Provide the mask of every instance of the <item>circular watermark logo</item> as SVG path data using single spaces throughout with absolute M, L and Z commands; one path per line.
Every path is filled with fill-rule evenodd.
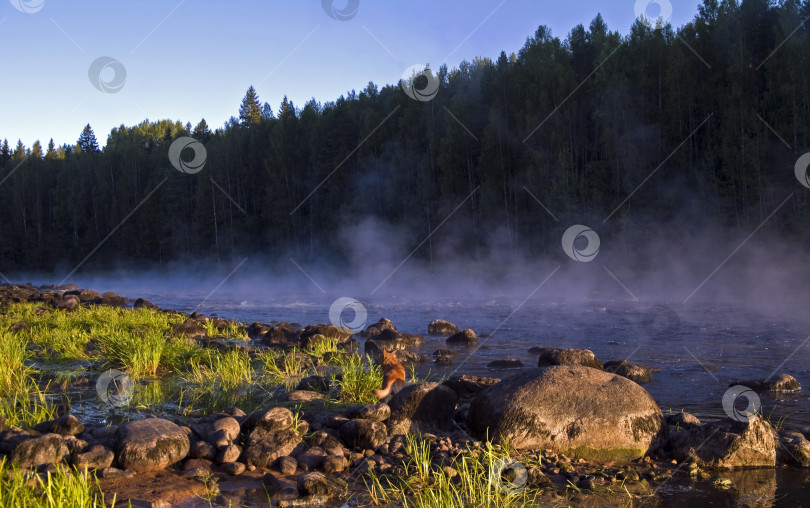
M 669 0 L 636 0 L 634 10 L 637 19 L 650 28 L 659 29 L 663 27 L 670 19 L 673 13 L 673 6 Z
M 93 61 L 88 70 L 88 76 L 91 83 L 96 89 L 102 92 L 111 94 L 119 92 L 123 87 L 126 81 L 127 75 L 126 69 L 120 61 L 111 57 L 103 56 Z
M 583 262 L 589 262 L 593 260 L 598 253 L 600 246 L 600 240 L 598 234 L 589 227 L 582 225 L 573 225 L 566 230 L 562 237 L 561 243 L 564 251 L 572 260 Z M 588 242 L 580 248 L 575 246 L 575 242 L 581 237 Z
M 438 77 L 434 76 L 430 68 L 420 65 L 412 65 L 406 69 L 402 76 L 400 83 L 402 89 L 409 98 L 422 102 L 427 102 L 435 98 L 439 90 L 440 84 Z
M 207 160 L 207 151 L 204 145 L 200 142 L 193 138 L 187 136 L 178 138 L 172 142 L 169 148 L 168 155 L 170 163 L 180 172 L 186 174 L 196 174 L 202 170 Z M 193 150 L 193 158 L 187 161 L 182 158 L 182 152 L 187 149 Z
M 28 14 L 33 14 L 39 12 L 44 6 L 46 0 L 9 0 L 11 5 L 16 9 L 21 12 Z
M 807 188 L 810 188 L 810 177 L 808 177 L 808 170 L 810 167 L 810 152 L 808 152 L 799 157 L 796 162 L 794 169 L 795 175 L 800 184 Z
M 102 373 L 99 377 L 96 384 L 96 390 L 99 397 L 107 404 L 117 407 L 127 406 L 131 401 L 134 390 L 134 384 L 132 380 L 128 375 L 121 371 L 116 369 L 111 369 Z
M 342 297 L 335 300 L 330 307 L 329 314 L 330 322 L 337 327 L 356 333 L 363 330 L 367 319 L 367 311 L 364 305 L 357 300 L 349 297 Z M 344 318 L 344 314 L 348 310 L 354 314 L 352 318 L 349 322 Z
M 348 21 L 355 17 L 359 8 L 359 0 L 350 0 L 346 1 L 346 5 L 341 10 L 335 6 L 335 0 L 321 0 L 322 8 L 327 15 L 332 18 L 339 21 Z
M 740 422 L 747 422 L 761 409 L 760 399 L 757 393 L 749 387 L 742 385 L 733 385 L 724 394 L 722 400 L 722 405 L 725 412 L 730 419 Z M 737 406 L 737 401 L 740 397 L 745 398 L 747 405 L 746 409 L 740 410 Z
M 492 463 L 489 470 L 489 483 L 504 494 L 513 494 L 522 491 L 525 487 L 528 481 L 528 473 L 526 467 L 520 462 L 508 457 L 504 457 Z
M 642 326 L 648 337 L 658 340 L 667 340 L 673 338 L 680 328 L 680 319 L 677 313 L 670 308 L 664 305 L 656 305 L 646 311 L 642 320 Z

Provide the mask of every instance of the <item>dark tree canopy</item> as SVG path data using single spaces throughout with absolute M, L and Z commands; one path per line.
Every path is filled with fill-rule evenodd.
M 757 228 L 792 191 L 793 198 L 757 235 L 776 235 L 807 247 L 810 193 L 796 181 L 793 169 L 798 158 L 810 150 L 810 42 L 810 1 L 704 0 L 695 19 L 679 29 L 636 22 L 625 36 L 610 30 L 600 15 L 560 39 L 541 25 L 515 53 L 503 51 L 495 61 L 481 57 L 433 70 L 440 88 L 432 101 L 415 101 L 396 83 L 366 86 L 324 104 L 313 100 L 297 108 L 285 95 L 275 114 L 250 86 L 235 116 L 213 133 L 204 119 L 196 126 L 162 119 L 112 129 L 102 152 L 88 124 L 75 145 L 35 147 L 0 145 L 0 210 L 0 272 L 74 267 L 112 231 L 116 231 L 82 267 L 88 269 L 123 263 L 162 263 L 186 259 L 222 260 L 249 251 L 267 255 L 326 256 L 336 260 L 353 250 L 375 247 L 338 233 L 372 216 L 389 225 L 408 250 L 415 247 L 447 219 L 448 223 L 413 255 L 428 260 L 436 252 L 460 252 L 472 257 L 484 249 L 518 249 L 539 257 L 559 250 L 560 235 L 569 224 L 598 226 L 602 242 L 632 252 L 628 224 L 635 220 L 664 225 L 676 220 L 692 229 L 716 226 L 745 235 Z M 183 174 L 168 162 L 170 142 L 182 136 L 192 136 L 205 144 L 207 161 L 199 174 Z

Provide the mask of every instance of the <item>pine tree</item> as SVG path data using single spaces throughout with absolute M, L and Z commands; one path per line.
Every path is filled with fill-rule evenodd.
M 269 120 L 274 118 L 274 114 L 272 108 L 272 107 L 269 103 L 265 102 L 262 107 L 262 112 L 261 116 L 263 120 Z
M 45 157 L 47 159 L 55 159 L 57 156 L 55 145 L 53 139 L 54 138 L 51 138 L 48 144 L 47 151 Z
M 36 159 L 41 159 L 43 156 L 43 152 L 41 144 L 39 140 L 36 140 L 32 146 L 31 155 L 33 157 Z
M 98 143 L 90 124 L 87 124 L 83 130 L 77 142 L 77 148 L 82 152 L 88 153 L 99 152 L 99 148 Z
M 262 108 L 261 103 L 254 87 L 251 85 L 246 93 L 239 110 L 239 115 L 242 125 L 249 127 L 257 124 L 261 121 L 262 115 Z
M 208 125 L 204 118 L 203 118 L 195 128 L 192 132 L 192 136 L 196 139 L 204 144 L 208 142 L 211 138 L 212 134 Z
M 10 161 L 11 155 L 10 147 L 7 140 L 7 139 L 4 139 L 2 146 L 0 149 L 0 166 L 4 166 L 9 159 Z

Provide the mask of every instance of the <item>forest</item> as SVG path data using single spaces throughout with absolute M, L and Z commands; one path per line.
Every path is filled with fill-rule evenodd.
M 516 52 L 503 52 L 495 59 L 477 57 L 449 70 L 445 65 L 432 70 L 439 89 L 431 100 L 413 100 L 399 83 L 367 86 L 330 101 L 295 105 L 285 97 L 277 109 L 262 102 L 252 85 L 226 125 L 212 129 L 203 118 L 195 124 L 163 119 L 113 128 L 102 150 L 89 123 L 73 145 L 2 143 L 0 150 L 0 271 L 7 273 L 71 268 L 86 258 L 81 270 L 105 269 L 118 265 L 164 265 L 190 257 L 218 264 L 253 251 L 265 256 L 343 259 L 353 239 L 339 233 L 371 216 L 387 226 L 409 250 L 424 242 L 414 256 L 425 261 L 448 249 L 472 257 L 495 246 L 538 255 L 558 249 L 561 234 L 570 224 L 589 224 L 602 238 L 620 241 L 637 222 L 719 227 L 747 234 L 756 228 L 793 192 L 793 197 L 769 221 L 769 232 L 807 247 L 810 193 L 794 176 L 794 164 L 810 147 L 810 1 L 704 0 L 693 21 L 679 28 L 637 20 L 627 35 L 611 31 L 599 15 L 560 38 L 541 25 Z M 177 172 L 168 159 L 171 142 L 188 135 L 205 146 L 206 164 L 196 175 Z M 412 80 L 417 90 L 426 87 L 424 76 Z

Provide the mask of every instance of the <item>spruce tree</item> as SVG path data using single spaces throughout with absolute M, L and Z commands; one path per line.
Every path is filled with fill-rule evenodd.
M 254 87 L 252 85 L 248 88 L 239 110 L 239 115 L 242 125 L 249 127 L 257 124 L 261 121 L 262 115 L 262 108 L 261 103 Z
M 204 118 L 203 118 L 195 128 L 192 132 L 192 136 L 196 139 L 204 144 L 210 140 L 212 134 L 208 125 Z
M 81 152 L 90 153 L 99 151 L 98 143 L 90 124 L 87 124 L 83 130 L 77 142 L 77 146 Z

